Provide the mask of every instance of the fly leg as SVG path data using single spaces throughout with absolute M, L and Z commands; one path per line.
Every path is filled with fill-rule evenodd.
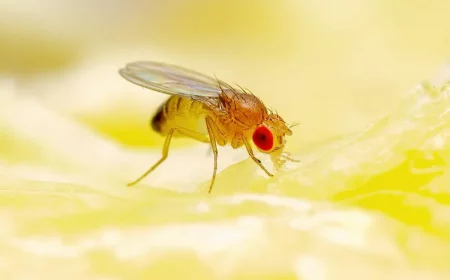
M 281 157 L 285 158 L 285 159 L 290 161 L 293 162 L 301 162 L 300 160 L 293 158 L 289 155 L 291 154 L 287 152 L 285 152 L 281 154 Z
M 180 128 L 179 131 L 182 134 L 186 136 L 194 139 L 201 142 L 210 144 L 210 139 L 209 138 L 208 136 L 201 133 L 189 130 L 182 128 Z M 207 154 L 208 156 L 211 155 L 212 151 L 211 145 L 210 145 Z
M 216 140 L 213 131 L 213 126 L 215 126 L 215 125 L 211 117 L 207 116 L 209 117 L 206 117 L 206 123 L 209 136 L 210 140 L 211 147 L 214 155 L 214 166 L 213 173 L 209 188 L 208 193 L 211 193 L 212 189 L 215 179 L 217 171 L 217 170 L 218 150 Z
M 162 153 L 162 157 L 148 170 L 137 179 L 129 184 L 126 186 L 130 187 L 136 184 L 157 168 L 168 156 L 170 143 L 173 135 L 178 129 L 179 128 L 174 128 L 169 131 L 169 132 L 166 137 L 163 148 Z
M 186 136 L 194 139 L 201 142 L 210 144 L 210 139 L 209 140 L 208 136 L 201 133 L 186 129 L 182 128 L 179 128 L 179 132 L 184 135 Z M 210 145 L 208 151 L 207 156 L 211 155 L 212 151 L 211 145 Z
M 178 127 L 178 131 L 179 133 L 185 135 L 183 136 L 189 137 L 203 143 L 210 143 L 210 138 L 209 140 L 208 136 L 198 132 L 181 127 Z
M 156 169 L 168 156 L 169 148 L 172 137 L 176 131 L 177 132 L 183 134 L 183 135 L 204 143 L 210 143 L 210 139 L 205 135 L 191 130 L 180 127 L 177 127 L 170 130 L 166 137 L 166 139 L 163 147 L 162 156 L 158 162 L 156 163 L 147 171 L 137 179 L 134 181 L 128 184 L 129 187 L 134 185 L 136 184 L 143 179 L 150 173 Z
M 246 148 L 249 155 L 258 166 L 265 171 L 267 175 L 271 177 L 273 176 L 263 165 L 259 159 L 254 156 L 252 149 L 250 145 L 245 137 L 242 137 L 243 140 Z

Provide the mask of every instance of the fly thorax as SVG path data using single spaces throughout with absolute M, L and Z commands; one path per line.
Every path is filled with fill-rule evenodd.
M 232 98 L 231 103 L 228 104 L 228 112 L 230 113 L 231 117 L 236 124 L 241 125 L 243 129 L 253 127 L 253 126 L 261 123 L 265 119 L 267 115 L 267 111 L 265 107 L 261 101 L 255 96 L 250 94 L 237 94 Z

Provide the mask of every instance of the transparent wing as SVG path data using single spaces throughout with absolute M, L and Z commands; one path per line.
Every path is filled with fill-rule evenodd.
M 228 84 L 215 78 L 210 77 L 194 71 L 177 66 L 163 63 L 147 61 L 131 62 L 123 68 L 119 70 L 120 75 L 129 81 L 137 85 L 166 94 L 190 96 L 211 97 L 218 97 L 222 90 L 227 89 L 232 89 Z

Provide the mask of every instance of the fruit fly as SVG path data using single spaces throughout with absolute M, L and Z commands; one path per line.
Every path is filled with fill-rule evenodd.
M 283 119 L 279 115 L 268 110 L 260 99 L 247 90 L 240 87 L 233 87 L 221 80 L 178 66 L 163 63 L 147 61 L 140 61 L 127 64 L 119 72 L 122 77 L 135 84 L 155 91 L 171 95 L 171 97 L 161 105 L 151 120 L 152 129 L 166 137 L 162 151 L 162 156 L 152 167 L 136 180 L 128 184 L 128 187 L 134 185 L 140 181 L 159 166 L 168 157 L 170 144 L 172 137 L 188 137 L 211 145 L 214 157 L 214 166 L 208 192 L 210 193 L 213 187 L 217 171 L 218 151 L 217 146 L 231 145 L 235 149 L 245 146 L 249 155 L 258 166 L 269 176 L 273 176 L 255 156 L 252 149 L 251 142 L 262 152 L 270 155 L 272 161 L 278 169 L 286 160 L 296 161 L 283 152 L 286 143 L 285 136 L 293 133 Z

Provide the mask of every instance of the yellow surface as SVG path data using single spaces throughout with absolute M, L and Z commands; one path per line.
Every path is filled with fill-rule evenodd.
M 107 7 L 103 0 L 80 4 L 76 1 L 27 1 L 1 3 L 0 10 L 0 261 L 1 279 L 389 279 L 450 279 L 450 171 L 447 163 L 450 158 L 450 67 L 442 67 L 450 56 L 449 1 L 278 1 L 149 1 L 111 1 Z M 289 164 L 270 179 L 246 156 L 245 150 L 233 151 L 229 148 L 219 149 L 219 174 L 211 196 L 205 190 L 212 171 L 212 159 L 208 146 L 188 140 L 176 140 L 167 161 L 135 188 L 124 187 L 159 158 L 163 139 L 149 129 L 149 119 L 166 96 L 143 89 L 124 81 L 116 71 L 126 63 L 134 60 L 156 60 L 182 65 L 248 88 L 290 123 L 299 122 L 288 139 L 287 149 L 302 163 Z M 262 162 L 271 169 L 270 160 L 261 156 Z

